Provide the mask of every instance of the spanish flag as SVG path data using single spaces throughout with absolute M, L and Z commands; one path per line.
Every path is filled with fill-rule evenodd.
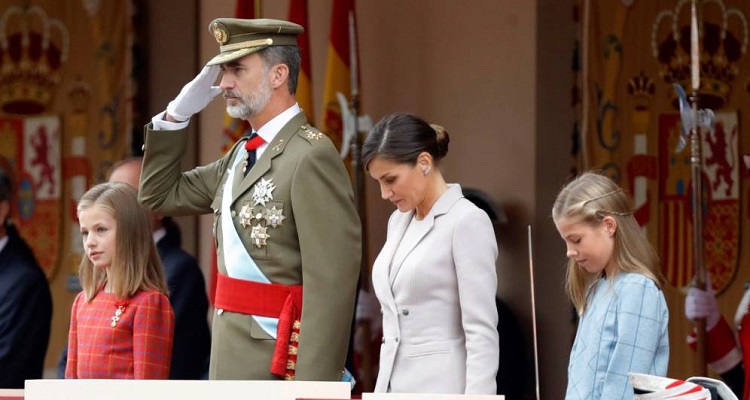
M 309 123 L 315 126 L 314 119 L 314 114 L 312 96 L 312 73 L 310 57 L 310 46 L 308 20 L 308 15 L 307 0 L 291 0 L 289 11 L 289 21 L 300 25 L 304 27 L 304 32 L 298 36 L 298 44 L 301 54 L 301 63 L 296 94 L 296 98 L 299 105 L 303 110 Z
M 326 77 L 323 101 L 324 108 L 320 122 L 320 130 L 327 134 L 340 150 L 343 140 L 343 125 L 341 117 L 341 110 L 336 96 L 336 92 L 342 92 L 351 102 L 351 83 L 352 79 L 350 46 L 352 42 L 350 36 L 350 18 L 355 19 L 355 5 L 354 0 L 334 0 L 332 14 L 328 51 Z M 358 71 L 356 71 L 358 83 Z

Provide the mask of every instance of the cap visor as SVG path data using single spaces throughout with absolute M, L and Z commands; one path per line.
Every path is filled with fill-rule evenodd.
M 234 51 L 221 53 L 210 60 L 206 65 L 208 66 L 222 64 L 233 61 L 268 47 L 269 46 L 258 46 L 255 47 L 240 49 Z

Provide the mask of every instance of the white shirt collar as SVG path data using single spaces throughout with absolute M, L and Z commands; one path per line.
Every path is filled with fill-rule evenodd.
M 2 251 L 7 244 L 9 240 L 9 236 L 7 235 L 2 238 L 0 238 L 0 252 L 2 252 Z
M 166 236 L 166 231 L 163 227 L 153 232 L 153 237 L 154 243 L 158 243 L 160 240 Z
M 278 115 L 265 124 L 259 129 L 257 131 L 258 135 L 264 139 L 265 143 L 258 148 L 262 152 L 265 148 L 275 137 L 279 132 L 291 119 L 302 111 L 297 102 L 295 104 Z

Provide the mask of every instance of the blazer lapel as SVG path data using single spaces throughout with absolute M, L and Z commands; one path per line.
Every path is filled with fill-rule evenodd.
M 384 245 L 381 253 L 384 257 L 382 261 L 385 268 L 382 268 L 384 277 L 384 281 L 387 281 L 393 266 L 391 265 L 394 255 L 413 216 L 414 212 L 412 211 L 405 214 L 399 214 L 397 219 L 394 223 L 392 230 L 388 232 L 390 236 Z
M 412 211 L 409 218 L 401 222 L 403 223 L 400 229 L 400 237 L 394 249 L 394 254 L 397 249 L 403 247 L 404 256 L 398 264 L 392 264 L 390 270 L 389 278 L 391 285 L 393 285 L 404 262 L 408 257 L 408 256 L 432 228 L 434 224 L 434 218 L 429 213 L 425 218 L 424 223 L 417 224 L 412 229 L 409 237 L 404 237 L 405 232 L 409 227 L 415 212 Z
M 244 178 L 236 176 L 233 187 L 232 196 L 232 203 L 234 203 L 242 194 L 251 189 L 252 186 L 271 169 L 273 159 L 283 153 L 286 146 L 294 135 L 298 132 L 301 127 L 307 123 L 304 113 L 299 113 L 290 120 L 279 132 L 268 146 L 252 168 Z
M 400 271 L 404 261 L 408 256 L 434 226 L 435 219 L 448 212 L 455 202 L 463 197 L 460 185 L 452 183 L 436 202 L 429 213 L 425 217 L 424 223 L 417 224 L 408 238 L 409 242 L 403 242 L 404 234 L 408 227 L 414 213 L 414 211 L 411 212 L 409 218 L 403 221 L 399 227 L 399 239 L 395 244 L 391 256 L 391 262 L 394 253 L 399 246 L 406 246 L 406 252 L 404 257 L 398 265 L 391 265 L 390 276 L 389 276 L 391 285 L 393 285 Z

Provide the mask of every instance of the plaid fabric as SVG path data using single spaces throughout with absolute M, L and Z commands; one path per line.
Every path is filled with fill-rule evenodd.
M 72 309 L 66 375 L 66 379 L 168 379 L 169 373 L 173 341 L 174 315 L 167 296 L 155 291 L 140 291 L 130 299 L 118 302 L 113 294 L 99 292 L 90 303 L 86 302 L 83 291 L 76 297 Z M 124 304 L 121 315 L 113 328 L 112 324 L 117 305 Z
M 634 372 L 662 376 L 666 376 L 669 357 L 668 310 L 663 293 L 651 280 L 640 274 L 620 272 L 611 282 L 603 278 L 596 282 L 589 293 L 588 306 L 580 321 L 570 358 L 566 399 L 606 400 L 633 399 L 634 391 L 628 380 L 628 372 Z

